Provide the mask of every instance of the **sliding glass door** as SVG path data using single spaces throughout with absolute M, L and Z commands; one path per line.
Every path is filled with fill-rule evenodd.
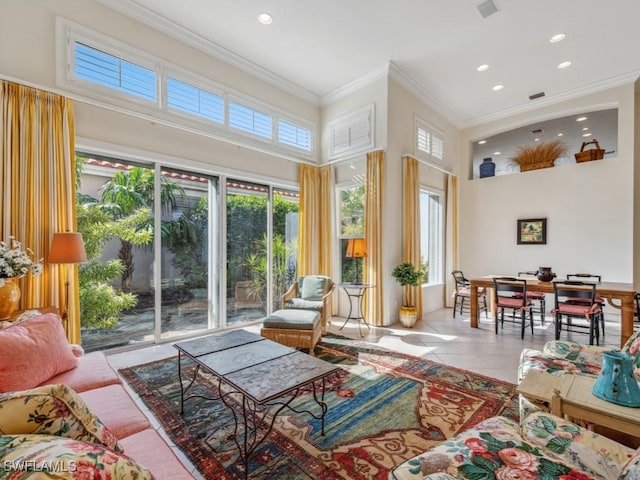
M 161 338 L 167 338 L 219 327 L 217 284 L 217 240 L 219 231 L 217 223 L 218 185 L 217 178 L 189 172 L 163 168 L 161 185 L 165 195 L 160 196 L 170 199 L 170 204 L 161 208 L 161 310 Z
M 227 325 L 240 324 L 266 316 L 268 292 L 267 283 L 270 259 L 269 254 L 268 228 L 269 190 L 268 186 L 233 180 L 228 180 L 226 194 L 226 247 L 227 269 L 227 293 L 226 297 Z

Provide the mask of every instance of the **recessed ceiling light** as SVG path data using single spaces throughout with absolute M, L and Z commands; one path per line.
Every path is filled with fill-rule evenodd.
M 492 154 L 496 155 L 500 155 L 502 153 L 499 151 L 497 151 Z
M 479 144 L 486 144 L 486 140 L 482 140 L 477 143 Z
M 577 122 L 581 122 L 587 120 L 588 117 L 584 116 L 580 117 L 579 116 L 576 120 Z
M 487 70 L 489 69 L 489 65 L 487 64 L 481 64 L 475 69 L 479 72 L 482 72 Z
M 558 133 L 557 136 L 561 137 L 561 136 L 565 135 L 562 133 Z
M 534 141 L 537 142 L 541 140 L 539 138 L 535 138 Z
M 592 135 L 592 133 L 585 133 L 581 136 L 584 137 L 588 137 Z
M 273 20 L 272 15 L 266 12 L 265 12 L 258 14 L 258 21 L 263 24 L 267 25 L 272 23 Z
M 582 131 L 586 131 L 589 130 L 589 127 L 584 127 L 583 126 Z
M 568 67 L 573 63 L 570 61 L 565 61 L 558 64 L 557 68 L 559 69 L 563 69 Z
M 562 33 L 557 33 L 550 38 L 550 42 L 552 43 L 556 43 L 562 41 L 566 36 L 566 34 Z
M 494 91 L 498 91 L 503 89 L 505 87 L 502 85 L 496 85 L 491 89 Z

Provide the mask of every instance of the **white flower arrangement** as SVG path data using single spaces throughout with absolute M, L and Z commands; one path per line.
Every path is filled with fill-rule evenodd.
M 23 248 L 21 242 L 15 240 L 14 237 L 10 237 L 10 243 L 0 241 L 0 286 L 4 286 L 4 279 L 9 278 L 18 278 L 30 273 L 37 275 L 43 271 L 42 260 L 31 260 L 34 252 L 28 248 Z

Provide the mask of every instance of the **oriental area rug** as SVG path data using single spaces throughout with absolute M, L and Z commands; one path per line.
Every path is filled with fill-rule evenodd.
M 320 422 L 307 414 L 297 414 L 285 411 L 277 416 L 273 430 L 250 459 L 249 478 L 298 480 L 385 479 L 393 467 L 489 417 L 497 415 L 517 419 L 517 395 L 513 384 L 375 346 L 369 343 L 328 335 L 316 347 L 315 356 L 342 367 L 338 373 L 328 379 L 325 397 L 328 407 L 324 437 L 320 431 Z M 186 401 L 184 415 L 180 415 L 180 390 L 176 357 L 120 370 L 121 374 L 149 408 L 173 441 L 195 465 L 206 479 L 244 479 L 244 468 L 233 440 L 234 424 L 230 411 L 222 402 L 195 398 Z M 214 397 L 218 382 L 201 372 L 189 393 Z M 314 400 L 309 390 L 296 399 L 296 408 Z M 185 368 L 183 359 L 183 376 L 191 375 L 195 367 L 191 364 Z

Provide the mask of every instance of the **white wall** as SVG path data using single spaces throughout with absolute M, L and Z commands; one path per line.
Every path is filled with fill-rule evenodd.
M 634 144 L 634 85 L 627 85 L 546 108 L 528 115 L 523 115 L 468 129 L 462 132 L 462 148 L 463 160 L 460 165 L 460 267 L 468 277 L 489 274 L 514 274 L 518 271 L 535 269 L 539 266 L 550 266 L 559 275 L 578 272 L 598 273 L 607 281 L 632 282 L 633 278 L 634 170 L 633 166 Z M 484 136 L 530 122 L 532 118 L 546 118 L 591 110 L 603 104 L 618 106 L 619 110 L 618 158 L 563 166 L 506 176 L 469 180 L 471 153 L 471 142 Z M 516 245 L 516 220 L 524 218 L 548 218 L 547 245 Z
M 445 156 L 442 167 L 452 171 L 459 157 L 458 151 L 460 140 L 458 129 L 427 105 L 419 98 L 394 80 L 389 80 L 389 101 L 387 163 L 385 220 L 385 252 L 389 252 L 385 260 L 385 266 L 389 281 L 384 287 L 390 296 L 385 305 L 388 305 L 389 323 L 396 322 L 402 295 L 402 289 L 389 275 L 394 266 L 402 261 L 402 239 L 400 233 L 402 229 L 402 193 L 403 189 L 402 174 L 402 156 L 406 154 L 415 154 L 414 141 L 415 117 L 417 116 L 442 133 L 445 144 Z M 444 283 L 423 288 L 423 312 L 433 311 L 444 307 L 445 287 Z M 420 164 L 420 185 L 446 191 L 446 176 L 439 170 Z M 446 282 L 447 272 L 443 274 Z

